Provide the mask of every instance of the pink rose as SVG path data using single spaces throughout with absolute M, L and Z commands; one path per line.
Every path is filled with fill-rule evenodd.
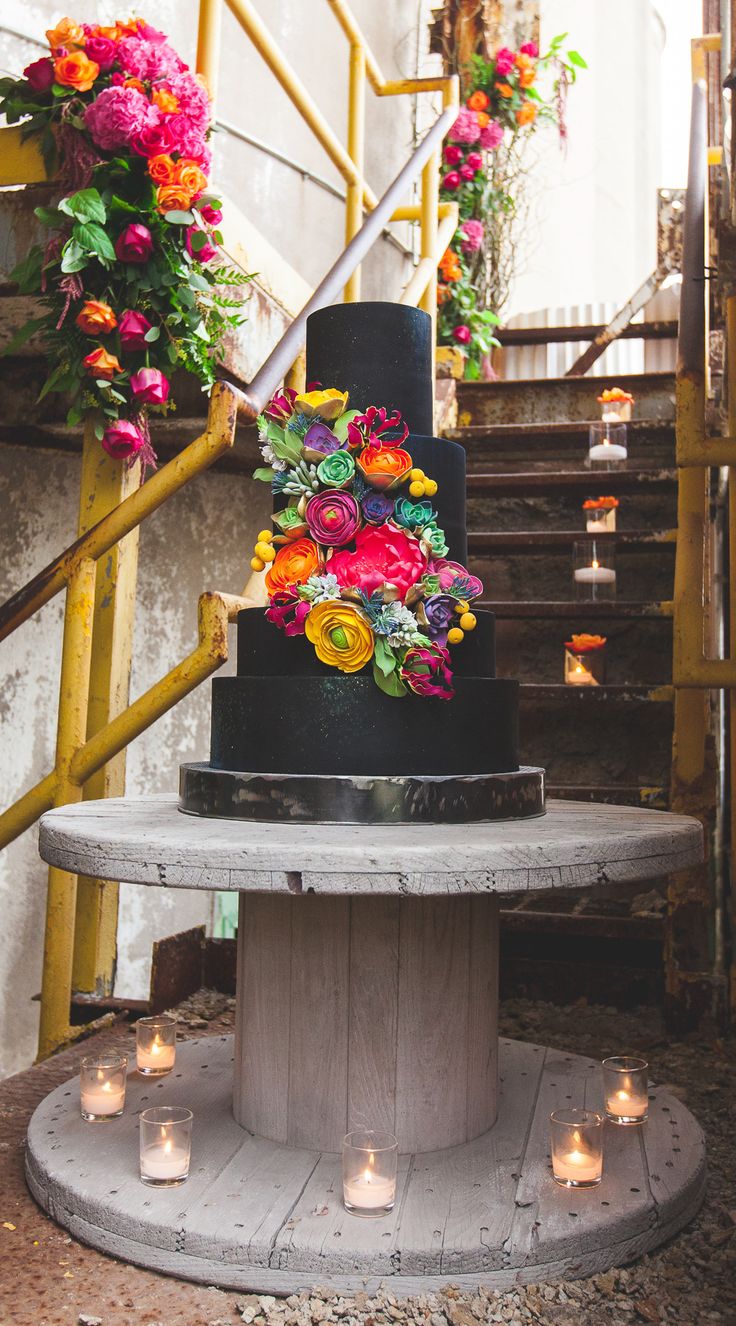
M 152 118 L 160 113 L 153 108 L 149 108 L 151 112 L 151 117 L 145 125 L 133 137 L 130 144 L 134 152 L 139 155 L 147 158 L 166 153 L 179 148 L 170 129 L 170 117 L 165 120 L 161 118 Z
M 98 65 L 103 72 L 109 70 L 115 61 L 117 54 L 117 45 L 112 39 L 101 36 L 92 36 L 87 39 L 85 46 L 85 54 Z
M 459 172 L 461 179 L 467 182 L 472 182 L 477 172 L 470 166 L 467 163 L 460 166 Z
M 55 80 L 53 61 L 48 57 L 37 59 L 29 64 L 23 71 L 23 75 L 28 81 L 34 92 L 42 93 L 50 89 Z
M 216 255 L 218 251 L 217 246 L 207 238 L 202 246 L 195 250 L 192 245 L 192 234 L 199 234 L 204 236 L 205 232 L 191 225 L 187 230 L 185 243 L 187 252 L 196 260 L 202 263 L 206 263 L 212 260 Z
M 441 187 L 446 190 L 453 191 L 459 187 L 461 182 L 461 176 L 457 171 L 453 171 L 447 173 L 441 182 Z
M 443 156 L 446 163 L 451 166 L 458 164 L 462 159 L 463 154 L 462 150 L 459 146 L 452 144 L 448 144 L 444 149 Z
M 463 238 L 461 245 L 463 251 L 467 256 L 478 251 L 482 245 L 484 234 L 484 226 L 480 221 L 473 219 L 469 219 L 461 224 L 460 228 Z
M 123 262 L 132 263 L 145 263 L 152 252 L 153 242 L 150 230 L 146 226 L 139 223 L 130 223 L 119 236 L 115 244 L 115 252 L 118 259 Z
M 125 310 L 119 320 L 119 332 L 121 349 L 126 352 L 145 350 L 147 344 L 145 340 L 146 333 L 150 330 L 152 325 L 144 315 L 134 310 Z
M 122 146 L 128 146 L 150 121 L 154 110 L 144 95 L 135 88 L 115 86 L 104 89 L 86 109 L 84 115 L 84 124 L 96 145 L 106 151 L 113 151 Z
M 223 214 L 221 209 L 208 203 L 198 208 L 200 215 L 207 225 L 214 226 L 218 226 L 222 219 Z
M 476 152 L 470 152 L 466 159 L 466 164 L 472 168 L 475 171 L 479 170 L 483 165 L 483 159 L 480 153 Z
M 335 575 L 342 588 L 359 588 L 369 595 L 387 583 L 397 586 L 402 600 L 410 588 L 423 576 L 426 568 L 426 558 L 418 541 L 402 531 L 387 525 L 378 528 L 366 527 L 358 531 L 355 537 L 355 552 L 343 551 L 333 554 L 326 565 L 327 572 Z
M 503 126 L 497 121 L 492 120 L 481 130 L 480 137 L 480 143 L 481 147 L 487 150 L 492 150 L 499 146 L 503 138 Z
M 466 325 L 462 324 L 454 327 L 452 334 L 454 339 L 460 344 L 468 344 L 471 339 L 471 333 L 470 328 Z
M 317 542 L 329 547 L 342 546 L 349 542 L 355 535 L 361 524 L 360 508 L 352 494 L 337 490 L 315 494 L 307 503 L 305 516 L 311 535 Z
M 131 421 L 120 419 L 117 423 L 107 428 L 102 436 L 102 447 L 113 459 L 124 459 L 136 455 L 144 445 L 144 438 L 140 430 Z
M 508 48 L 502 47 L 496 52 L 495 59 L 495 72 L 497 77 L 503 77 L 509 74 L 513 70 L 515 62 L 515 53 Z
M 480 135 L 480 129 L 476 112 L 464 105 L 460 110 L 449 135 L 455 141 L 461 143 L 476 143 Z
M 136 405 L 160 405 L 165 403 L 168 399 L 170 387 L 169 381 L 159 369 L 151 368 L 144 368 L 131 375 L 130 384 L 132 395 Z
M 539 48 L 536 42 L 530 41 L 521 45 L 519 53 L 527 55 L 535 59 L 539 56 Z

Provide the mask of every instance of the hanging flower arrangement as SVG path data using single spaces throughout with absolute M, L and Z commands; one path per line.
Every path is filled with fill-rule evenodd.
M 482 582 L 448 556 L 448 547 L 431 500 L 437 492 L 437 483 L 416 467 L 404 444 L 409 432 L 399 413 L 371 406 L 364 413 L 348 409 L 348 394 L 333 389 L 311 389 L 301 395 L 290 389 L 274 397 L 258 422 L 264 465 L 253 476 L 270 484 L 279 508 L 272 517 L 277 531 L 263 530 L 258 537 L 250 567 L 264 575 L 270 603 L 265 616 L 289 636 L 305 634 L 320 661 L 349 674 L 371 665 L 375 682 L 386 694 L 397 697 L 408 693 L 448 700 L 454 696 L 450 652 L 477 624 L 469 604 L 482 593 Z
M 97 437 L 111 456 L 154 462 L 147 419 L 172 409 L 171 374 L 176 367 L 189 371 L 209 390 L 226 333 L 242 321 L 242 301 L 226 291 L 251 279 L 228 266 L 221 253 L 221 202 L 209 191 L 211 106 L 204 82 L 192 72 L 160 32 L 139 18 L 107 26 L 79 23 L 67 17 L 47 33 L 50 54 L 28 64 L 20 79 L 0 79 L 0 107 L 11 124 L 22 120 L 24 136 L 38 136 L 49 173 L 64 192 L 54 206 L 36 208 L 36 215 L 50 231 L 45 247 L 35 246 L 11 276 L 23 294 L 40 294 L 46 312 L 20 328 L 5 353 L 13 353 L 32 336 L 41 333 L 51 368 L 40 395 L 58 391 L 72 398 L 66 422 L 74 426 L 91 413 Z

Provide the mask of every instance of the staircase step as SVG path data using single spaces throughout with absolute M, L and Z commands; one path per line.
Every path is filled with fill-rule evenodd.
M 499 619 L 524 618 L 570 618 L 574 620 L 580 618 L 610 619 L 629 618 L 635 619 L 648 618 L 654 619 L 671 618 L 673 609 L 672 601 L 654 602 L 643 602 L 615 600 L 598 602 L 573 600 L 567 601 L 526 601 L 522 602 L 485 600 L 479 603 L 479 607 L 492 611 Z
M 613 494 L 622 491 L 634 492 L 644 489 L 674 488 L 677 477 L 676 469 L 627 464 L 614 470 L 568 469 L 530 469 L 514 472 L 470 472 L 467 476 L 467 491 L 470 496 L 497 494 L 504 496 L 542 494 L 550 490 L 565 491 L 589 491 L 603 487 Z
M 522 682 L 520 690 L 521 702 L 527 706 L 553 702 L 582 705 L 608 705 L 612 703 L 659 703 L 672 704 L 674 699 L 674 689 L 670 684 L 652 687 L 629 683 L 579 687 L 560 683 L 532 683 Z
M 578 529 L 565 531 L 491 531 L 469 532 L 468 537 L 469 552 L 475 556 L 502 552 L 533 553 L 543 549 L 569 548 L 575 542 L 594 537 L 598 542 L 630 551 L 649 551 L 656 547 L 675 552 L 677 530 L 620 530 L 593 535 Z
M 447 437 L 463 445 L 470 451 L 477 443 L 485 441 L 500 444 L 507 441 L 523 443 L 525 447 L 538 448 L 552 444 L 562 449 L 580 446 L 581 441 L 587 442 L 590 423 L 601 420 L 599 413 L 592 413 L 587 420 L 555 422 L 532 422 L 523 424 L 507 423 L 484 423 L 461 426 L 447 430 Z M 665 421 L 655 418 L 640 418 L 630 421 L 627 426 L 629 443 L 633 440 L 654 438 L 669 439 L 674 436 L 674 421 Z
M 601 410 L 596 399 L 604 388 L 617 385 L 631 392 L 636 398 L 635 413 L 639 418 L 656 419 L 662 422 L 672 422 L 674 418 L 674 373 L 653 373 L 565 378 L 502 380 L 490 382 L 462 382 L 457 385 L 459 411 L 458 422 L 462 427 L 471 424 L 535 424 L 540 422 L 585 421 L 598 417 Z

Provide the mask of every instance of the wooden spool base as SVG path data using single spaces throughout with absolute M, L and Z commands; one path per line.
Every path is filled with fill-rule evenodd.
M 549 1111 L 577 1104 L 600 1106 L 600 1067 L 594 1061 L 520 1042 L 500 1041 L 498 1119 L 494 1127 L 473 1142 L 447 1150 L 401 1157 L 396 1207 L 391 1216 L 367 1220 L 349 1216 L 342 1207 L 340 1156 L 284 1146 L 252 1135 L 237 1125 L 232 1113 L 233 1039 L 218 1037 L 179 1045 L 174 1073 L 156 1082 L 130 1073 L 125 1115 L 106 1124 L 84 1124 L 79 1112 L 79 1082 L 76 1078 L 56 1089 L 36 1109 L 28 1133 L 27 1176 L 32 1194 L 49 1215 L 82 1241 L 113 1256 L 178 1277 L 231 1289 L 287 1294 L 319 1284 L 342 1292 L 375 1291 L 381 1282 L 397 1294 L 417 1293 L 451 1283 L 470 1289 L 480 1282 L 498 1290 L 522 1283 L 581 1277 L 630 1261 L 664 1242 L 688 1222 L 701 1204 L 705 1180 L 704 1137 L 695 1119 L 679 1101 L 655 1088 L 650 1091 L 650 1119 L 641 1127 L 606 1126 L 603 1182 L 596 1189 L 569 1192 L 552 1182 L 548 1156 Z M 182 1104 L 195 1110 L 194 1145 L 190 1180 L 177 1189 L 151 1190 L 138 1177 L 138 1113 L 153 1104 Z M 446 1085 L 436 1082 L 438 1099 Z

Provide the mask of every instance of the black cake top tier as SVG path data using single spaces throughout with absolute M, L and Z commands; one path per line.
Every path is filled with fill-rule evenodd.
M 388 302 L 359 302 L 331 306 L 311 314 L 307 321 L 307 383 L 320 382 L 324 388 L 333 386 L 350 393 L 349 407 L 362 409 L 375 405 L 399 410 L 411 433 L 427 436 L 433 433 L 432 354 L 432 320 L 423 310 Z

